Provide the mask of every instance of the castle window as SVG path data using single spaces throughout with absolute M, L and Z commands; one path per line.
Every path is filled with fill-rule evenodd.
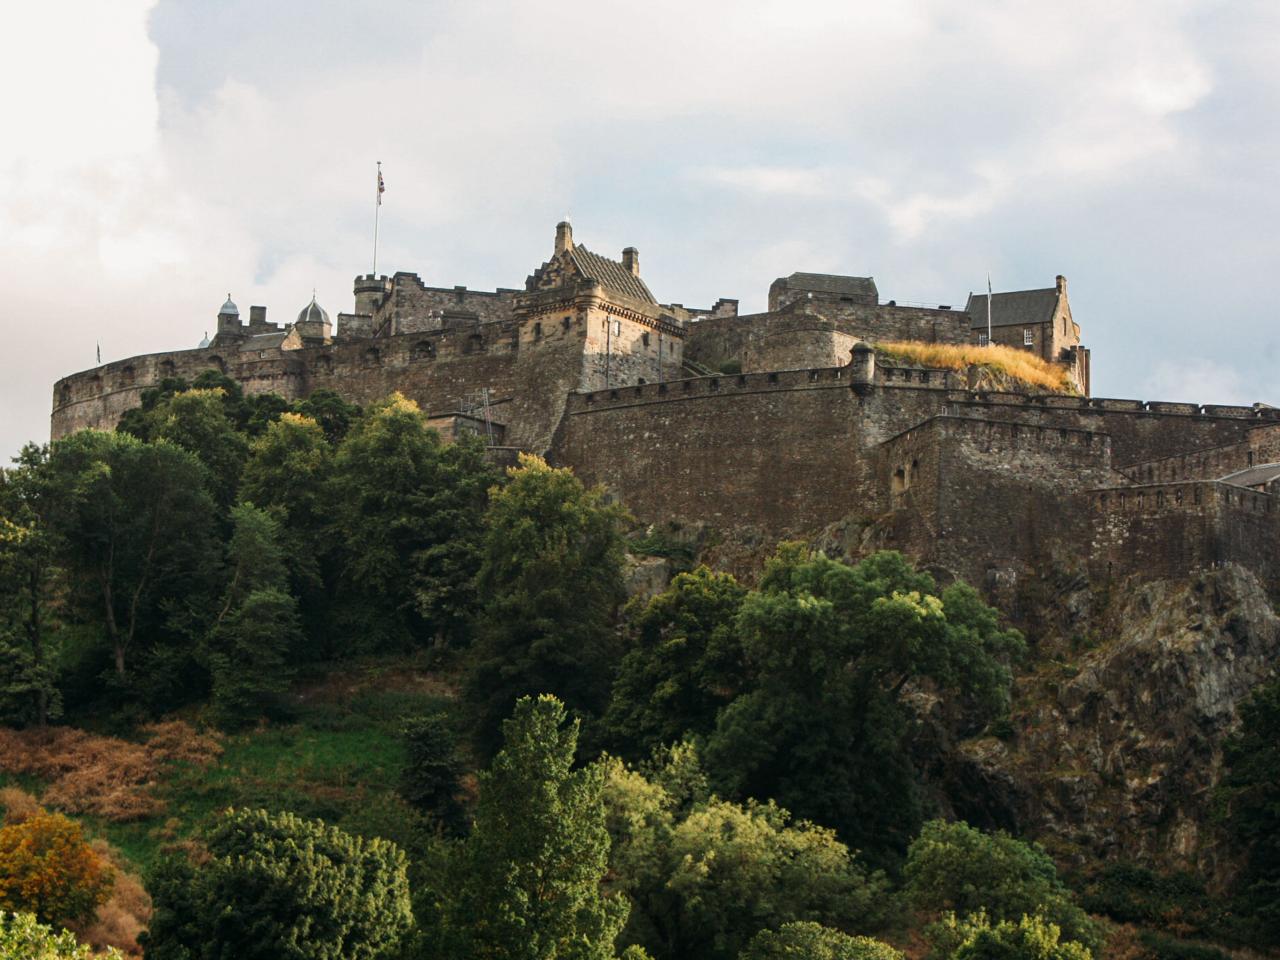
M 465 344 L 464 352 L 468 354 L 477 353 L 483 351 L 483 336 L 477 333 L 469 336 Z
M 70 386 L 65 384 L 60 388 L 59 397 L 59 404 L 65 404 L 70 403 L 72 398 L 72 392 Z
M 160 374 L 162 378 L 171 378 L 175 376 L 176 370 L 174 362 L 170 360 L 165 360 L 160 363 L 159 368 Z
M 222 373 L 226 373 L 226 365 L 224 359 L 217 355 L 213 355 L 208 358 L 208 362 L 211 367 Z
M 985 347 L 989 345 L 990 341 L 988 335 L 985 333 L 980 333 L 978 336 L 978 345 L 981 347 Z
M 562 319 L 562 326 L 565 331 L 569 330 L 572 324 L 572 318 L 567 316 Z
M 535 322 L 533 326 L 533 335 L 535 340 L 542 338 L 542 327 L 541 322 Z
M 1034 345 L 1034 332 L 1032 328 L 1024 328 L 1023 333 L 1023 344 L 1026 346 L 1030 346 Z
M 650 334 L 647 332 L 643 332 L 641 338 L 643 347 L 650 347 Z
M 316 371 L 325 374 L 333 373 L 333 361 L 331 357 L 327 355 L 322 355 L 317 358 L 315 365 Z
M 375 348 L 368 348 L 363 355 L 363 362 L 365 366 L 372 367 L 380 365 L 380 352 Z
M 411 349 L 410 356 L 411 361 L 423 361 L 432 359 L 435 355 L 435 345 L 428 341 L 421 341 L 414 344 Z
M 121 370 L 120 377 L 120 383 L 124 386 L 131 385 L 135 382 L 136 376 L 134 366 L 127 366 Z

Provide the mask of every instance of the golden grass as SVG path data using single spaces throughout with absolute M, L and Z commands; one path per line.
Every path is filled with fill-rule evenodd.
M 152 817 L 163 810 L 163 802 L 152 793 L 161 764 L 177 760 L 207 767 L 222 751 L 215 739 L 202 735 L 180 720 L 147 726 L 148 742 L 140 744 L 65 727 L 21 730 L 0 729 L 0 771 L 33 775 L 50 782 L 40 799 L 43 804 L 71 813 L 94 814 L 117 823 Z
M 997 385 L 1003 380 L 1010 380 L 1056 393 L 1074 393 L 1064 367 L 1049 363 L 1027 351 L 1001 345 L 988 346 L 937 344 L 909 341 L 891 341 L 873 344 L 878 351 L 890 358 L 928 367 L 964 371 L 974 364 L 991 375 Z

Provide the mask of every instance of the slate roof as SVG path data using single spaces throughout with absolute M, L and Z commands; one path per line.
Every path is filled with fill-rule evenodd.
M 1018 326 L 1027 326 L 1051 321 L 1056 307 L 1058 294 L 1056 288 L 1008 292 L 994 294 L 991 307 L 991 327 Z M 971 293 L 966 308 L 973 328 L 985 328 L 987 324 L 987 295 Z
M 579 273 L 584 277 L 598 282 L 607 288 L 639 301 L 647 303 L 656 303 L 655 299 L 643 281 L 629 272 L 621 263 L 594 253 L 580 245 L 576 245 L 568 252 Z
M 241 342 L 239 350 L 248 351 L 278 348 L 282 345 L 287 335 L 286 331 L 251 335 Z
M 1222 482 L 1244 487 L 1253 487 L 1266 484 L 1280 477 L 1280 463 L 1272 463 L 1252 467 L 1230 474 L 1222 478 Z
M 874 278 L 800 272 L 796 272 L 787 277 L 780 278 L 789 289 L 807 291 L 829 295 L 851 297 L 861 302 L 878 303 L 878 292 Z

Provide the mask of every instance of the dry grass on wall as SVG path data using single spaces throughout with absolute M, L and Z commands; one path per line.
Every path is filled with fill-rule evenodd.
M 44 805 L 70 813 L 93 814 L 118 823 L 152 817 L 163 811 L 163 803 L 153 792 L 160 765 L 172 761 L 188 762 L 203 767 L 215 761 L 222 749 L 214 738 L 199 733 L 182 721 L 172 721 L 143 728 L 148 739 L 141 744 L 69 728 L 14 730 L 0 729 L 0 770 L 8 773 L 33 775 L 50 783 L 40 798 Z
M 1028 351 L 1002 345 L 987 346 L 938 344 L 904 341 L 875 343 L 875 348 L 887 358 L 933 368 L 954 370 L 964 372 L 973 364 L 1000 377 L 1004 377 L 1054 393 L 1074 393 L 1065 367 L 1046 362 Z

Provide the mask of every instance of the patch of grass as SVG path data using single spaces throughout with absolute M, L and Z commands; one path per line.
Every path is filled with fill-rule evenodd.
M 937 344 L 909 341 L 891 341 L 873 344 L 877 351 L 891 359 L 936 368 L 963 371 L 974 365 L 999 377 L 1006 378 L 1051 392 L 1069 394 L 1075 392 L 1070 383 L 1065 368 L 1046 362 L 1028 351 L 1001 345 L 990 346 Z

